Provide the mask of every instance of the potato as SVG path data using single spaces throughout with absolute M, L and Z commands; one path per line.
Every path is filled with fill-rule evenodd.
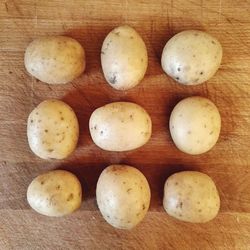
M 97 184 L 96 193 L 97 203 L 101 213 L 106 221 L 113 226 L 117 228 L 124 229 L 130 229 L 136 226 L 145 216 L 149 207 L 150 201 L 150 188 L 146 179 L 144 175 L 140 171 L 133 167 L 125 165 L 112 165 L 104 169 L 99 178 Z
M 134 103 L 126 102 L 114 102 L 101 107 L 95 110 L 91 115 L 89 123 L 90 133 L 93 140 L 96 145 L 105 150 L 112 151 L 126 151 L 135 149 L 140 147 L 144 145 L 150 139 L 152 127 L 151 123 L 151 119 L 147 112 L 140 106 Z
M 114 29 L 108 34 L 103 43 L 101 53 L 101 63 L 105 78 L 110 85 L 114 88 L 118 90 L 126 90 L 132 88 L 138 84 L 143 78 L 145 74 L 147 67 L 148 63 L 148 59 L 146 47 L 144 42 L 138 33 L 130 26 L 124 25 Z
M 33 76 L 43 82 L 51 84 L 61 84 L 68 83 L 82 74 L 85 69 L 85 53 L 83 47 L 75 40 L 69 37 L 63 36 L 50 36 L 36 39 L 29 44 L 26 50 L 24 60 L 25 66 L 28 72 Z
M 216 72 L 221 64 L 222 56 L 222 47 L 218 40 L 205 32 L 200 31 L 196 30 L 188 30 L 179 33 L 172 37 L 166 44 L 163 50 L 162 55 L 161 62 L 163 70 L 171 77 L 180 83 L 188 85 L 194 85 L 202 83 L 206 81 L 212 77 Z
M 167 213 L 171 216 L 183 221 L 197 223 L 203 223 L 212 220 L 218 213 L 220 206 L 220 198 L 218 192 L 214 183 L 212 179 L 207 175 L 203 173 L 195 171 L 184 171 L 172 175 L 166 180 L 164 188 L 164 194 L 163 205 Z
M 216 143 L 219 137 L 221 125 L 221 118 L 219 112 L 217 108 L 209 99 L 202 97 L 197 96 L 193 96 L 182 100 L 175 106 L 171 114 L 169 123 L 170 131 L 173 140 L 176 146 L 182 151 L 189 154 L 195 155 L 204 153 L 210 150 Z
M 41 158 L 46 159 L 64 159 L 72 153 L 76 147 L 78 139 L 79 133 L 79 127 L 77 118 L 74 112 L 70 106 L 63 102 L 58 100 L 50 99 L 52 100 L 46 100 L 39 104 L 30 114 L 28 118 L 27 127 L 27 133 L 29 145 L 31 149 L 35 154 Z
M 38 176 L 31 182 L 27 190 L 27 199 L 30 206 L 37 212 L 44 215 L 49 216 L 55 216 L 57 217 L 66 215 L 71 213 L 80 207 L 82 200 L 82 190 L 81 185 L 79 181 L 75 175 L 67 171 L 61 170 L 54 170 Z

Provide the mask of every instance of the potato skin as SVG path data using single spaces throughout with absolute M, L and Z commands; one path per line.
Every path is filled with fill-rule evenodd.
M 108 34 L 103 43 L 101 53 L 101 62 L 103 71 L 105 78 L 110 85 L 114 88 L 118 90 L 127 90 L 136 86 L 143 78 L 145 74 L 147 69 L 148 61 L 147 50 L 144 42 L 138 33 L 131 27 L 127 25 L 123 25 L 114 29 Z
M 77 118 L 74 112 L 70 106 L 63 102 L 55 99 L 50 99 L 42 102 L 31 112 L 28 118 L 27 125 L 27 134 L 29 145 L 31 149 L 35 154 L 41 158 L 46 159 L 63 159 L 69 156 L 73 152 L 76 147 L 79 135 L 79 127 Z
M 43 215 L 49 216 L 53 216 L 57 217 L 66 215 L 71 213 L 80 207 L 82 200 L 82 190 L 81 185 L 79 181 L 75 175 L 67 171 L 61 170 L 54 170 L 38 176 L 31 182 L 27 190 L 27 199 L 30 206 L 37 212 Z
M 187 30 L 179 33 L 172 37 L 166 44 L 163 50 L 162 55 L 161 61 L 162 67 L 166 74 L 167 74 L 179 83 L 189 85 L 196 85 L 204 82 L 208 80 L 215 74 L 219 67 L 221 63 L 222 57 L 222 47 L 220 43 L 217 39 L 205 32 L 197 30 Z
M 98 180 L 97 184 L 96 193 L 97 203 L 100 210 L 104 218 L 108 223 L 114 227 L 122 229 L 130 229 L 136 226 L 145 216 L 149 207 L 150 203 L 150 188 L 148 183 L 144 175 L 140 171 L 133 167 L 126 165 L 111 165 L 103 170 Z
M 216 217 L 219 211 L 220 205 L 220 198 L 216 187 L 212 179 L 207 175 L 203 173 L 195 171 L 184 171 L 172 175 L 166 180 L 164 188 L 164 195 L 163 204 L 164 208 L 169 215 L 183 221 L 195 223 L 204 223 L 209 221 Z
M 85 69 L 85 52 L 82 46 L 76 40 L 69 37 L 63 36 L 50 36 L 48 37 L 44 37 L 33 40 L 28 46 L 25 53 L 24 61 L 26 69 L 31 75 L 43 82 L 51 84 L 64 84 L 69 82 L 81 75 Z
M 95 110 L 92 114 L 90 118 L 89 125 L 90 133 L 93 140 L 96 145 L 105 150 L 112 151 L 126 151 L 135 149 L 140 147 L 144 145 L 150 139 L 152 130 L 152 126 L 151 119 L 147 112 L 140 106 L 134 103 L 126 102 L 114 102 L 101 107 Z
M 219 112 L 217 108 L 209 99 L 202 97 L 196 96 L 192 96 L 194 97 L 189 97 L 182 100 L 175 106 L 171 114 L 169 124 L 170 132 L 173 140 L 178 149 L 186 153 L 194 155 L 201 154 L 206 152 L 210 150 L 216 143 L 219 137 L 221 126 L 221 118 Z

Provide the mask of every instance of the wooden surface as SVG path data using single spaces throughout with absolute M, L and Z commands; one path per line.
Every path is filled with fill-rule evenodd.
M 170 1 L 158 0 L 123 1 L 115 0 L 105 1 L 81 0 L 68 1 L 36 0 L 0 0 L 0 249 L 61 249 L 228 249 L 250 249 L 250 79 L 250 1 L 220 0 L 205 1 L 201 0 L 174 0 Z M 131 231 L 116 230 L 104 222 L 97 208 L 94 194 L 97 179 L 102 169 L 112 163 L 127 163 L 139 168 L 147 176 L 152 192 L 152 198 L 150 210 L 143 222 Z M 176 83 L 163 73 L 160 64 L 161 52 L 166 41 L 174 34 L 185 29 L 198 29 L 205 30 L 217 37 L 223 45 L 224 53 L 222 67 L 211 80 L 204 84 L 192 87 L 183 86 Z M 28 114 L 38 103 L 47 98 L 58 98 L 63 100 L 74 108 L 80 121 L 80 138 L 78 147 L 74 154 L 65 161 L 45 161 L 32 154 L 27 143 L 26 132 L 26 122 Z M 114 153 L 102 151 L 92 143 L 88 129 L 88 119 L 94 109 L 104 104 L 117 100 L 133 101 L 141 105 L 150 113 L 153 123 L 153 135 L 149 143 L 137 150 L 124 153 Z M 172 173 L 186 169 L 199 170 L 210 175 L 216 181 L 221 197 L 221 209 L 217 218 L 207 224 L 199 225 L 181 222 L 169 217 L 162 208 L 162 192 L 165 179 Z M 50 86 L 34 79 L 24 70 L 23 59 L 24 51 L 28 43 L 34 38 L 54 34 L 65 34 L 75 38 L 82 43 L 86 51 L 87 63 L 86 73 L 70 84 L 58 86 Z M 214 101 L 222 115 L 222 129 L 220 139 L 212 151 L 199 156 L 191 156 L 178 151 L 172 143 L 167 125 L 171 110 L 180 99 L 194 95 L 202 95 Z M 142 36 L 146 43 L 149 56 L 149 64 L 146 76 L 138 87 L 126 92 L 115 91 L 105 82 L 100 65 L 100 49 L 104 38 L 109 31 L 116 26 L 125 23 L 132 25 Z M 69 216 L 62 218 L 48 218 L 37 214 L 31 210 L 26 201 L 26 188 L 34 177 L 48 170 L 59 168 L 70 170 L 78 176 L 84 186 L 84 201 L 80 210 Z

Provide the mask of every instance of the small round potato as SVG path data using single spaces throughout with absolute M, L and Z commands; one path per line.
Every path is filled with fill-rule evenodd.
M 74 112 L 70 106 L 63 102 L 58 100 L 50 99 L 52 100 L 46 100 L 39 104 L 30 114 L 28 118 L 27 127 L 27 133 L 29 145 L 31 149 L 35 154 L 41 158 L 46 159 L 64 159 L 72 153 L 76 147 L 78 139 L 79 133 L 79 127 L 77 118 Z
M 140 147 L 144 145 L 149 140 L 151 136 L 151 132 L 152 128 L 151 119 L 147 112 L 140 106 L 134 103 L 126 102 L 114 102 L 101 107 L 95 110 L 92 114 L 90 118 L 89 125 L 90 133 L 93 140 L 96 145 L 105 150 L 112 151 L 126 151 L 135 149 Z
M 108 83 L 114 88 L 118 90 L 126 90 L 132 88 L 138 84 L 143 78 L 145 74 L 147 67 L 148 63 L 148 59 L 146 47 L 144 42 L 138 33 L 130 26 L 125 25 L 116 28 L 109 33 L 105 39 L 102 46 L 101 55 L 101 62 L 104 75 Z
M 104 169 L 99 178 L 97 184 L 96 193 L 97 203 L 101 213 L 106 221 L 113 226 L 117 228 L 124 229 L 130 229 L 136 226 L 145 216 L 149 207 L 150 201 L 150 188 L 148 183 L 144 175 L 140 171 L 133 167 L 125 165 L 112 165 Z
M 207 175 L 203 173 L 194 171 L 184 171 L 172 175 L 166 180 L 164 188 L 164 194 L 163 205 L 167 213 L 171 216 L 183 221 L 197 223 L 203 223 L 211 220 L 218 214 L 220 206 L 220 198 L 216 187 L 212 179 Z
M 221 64 L 222 56 L 222 47 L 218 40 L 212 36 L 205 32 L 200 31 L 196 30 L 188 30 L 179 33 L 172 37 L 166 44 L 163 50 L 162 55 L 161 62 L 163 70 L 171 77 L 180 83 L 188 85 L 194 85 L 202 83 L 206 81 L 212 77 L 216 72 Z
M 27 199 L 30 206 L 37 212 L 44 215 L 49 216 L 55 216 L 57 217 L 66 215 L 71 213 L 80 207 L 82 200 L 82 190 L 81 185 L 79 181 L 75 175 L 67 171 L 61 170 L 54 170 L 38 176 L 31 182 L 27 190 Z
M 219 137 L 221 126 L 221 118 L 219 112 L 217 108 L 209 99 L 203 97 L 195 96 L 184 99 L 177 104 L 174 108 L 171 114 L 169 123 L 170 131 L 173 140 L 176 146 L 182 151 L 189 154 L 195 155 L 204 153 L 210 150 L 216 143 Z
M 69 37 L 63 36 L 50 36 L 36 39 L 30 43 L 26 50 L 24 60 L 26 69 L 30 74 L 41 81 L 51 84 L 62 84 L 67 83 L 78 77 L 85 69 L 85 53 L 83 47 L 75 40 Z

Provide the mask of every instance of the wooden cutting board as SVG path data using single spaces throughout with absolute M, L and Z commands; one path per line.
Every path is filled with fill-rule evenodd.
M 48 0 L 0 0 L 0 249 L 123 249 L 250 249 L 250 79 L 250 0 L 207 1 L 199 0 L 185 1 L 143 0 L 111 1 L 76 0 L 72 1 Z M 98 211 L 95 200 L 95 187 L 97 179 L 102 169 L 112 163 L 125 163 L 136 167 L 142 171 L 148 179 L 152 192 L 152 198 L 150 210 L 143 222 L 130 232 L 114 229 L 105 222 Z M 220 69 L 213 78 L 206 83 L 196 86 L 183 86 L 176 83 L 163 73 L 160 63 L 161 52 L 167 40 L 173 35 L 185 29 L 199 29 L 207 31 L 219 39 L 223 46 L 224 52 L 223 61 Z M 63 161 L 44 161 L 32 154 L 27 143 L 26 132 L 26 122 L 28 114 L 38 103 L 48 98 L 60 98 L 73 107 L 79 118 L 81 131 L 78 148 L 72 156 Z M 92 111 L 103 104 L 119 100 L 136 102 L 141 105 L 150 113 L 153 123 L 153 134 L 150 142 L 138 150 L 122 153 L 104 152 L 92 143 L 88 129 L 88 120 Z M 177 221 L 166 214 L 162 207 L 162 193 L 165 180 L 172 173 L 186 169 L 201 171 L 208 174 L 216 181 L 221 197 L 221 209 L 217 219 L 205 224 L 193 224 Z M 85 74 L 69 84 L 57 86 L 47 85 L 29 76 L 25 70 L 23 62 L 24 51 L 29 42 L 38 37 L 57 34 L 66 34 L 78 40 L 86 49 L 87 65 Z M 208 153 L 198 156 L 187 155 L 177 150 L 172 141 L 168 129 L 168 121 L 171 110 L 178 101 L 186 96 L 199 95 L 210 98 L 219 108 L 222 118 L 222 129 L 220 139 L 214 148 Z M 131 25 L 140 33 L 146 43 L 149 56 L 149 64 L 146 76 L 138 87 L 126 92 L 115 91 L 105 82 L 100 65 L 100 49 L 104 38 L 111 29 L 125 23 Z M 80 210 L 69 216 L 61 218 L 48 218 L 40 215 L 31 210 L 26 201 L 26 190 L 28 185 L 35 176 L 49 170 L 58 168 L 70 170 L 78 176 L 84 187 L 84 201 Z

